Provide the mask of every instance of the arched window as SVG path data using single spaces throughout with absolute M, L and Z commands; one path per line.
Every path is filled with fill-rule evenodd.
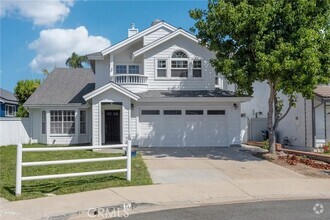
M 186 53 L 180 50 L 177 50 L 179 51 L 175 51 L 172 55 L 172 58 L 186 58 L 187 60 L 188 57 Z
M 186 53 L 180 50 L 173 52 L 171 59 L 171 77 L 188 77 L 188 57 Z

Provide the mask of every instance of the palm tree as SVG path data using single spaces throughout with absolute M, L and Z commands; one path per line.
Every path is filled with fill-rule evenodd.
M 66 65 L 71 68 L 84 68 L 83 64 L 88 64 L 88 61 L 87 56 L 81 56 L 74 52 L 73 52 L 71 56 L 72 57 L 69 57 L 66 61 Z

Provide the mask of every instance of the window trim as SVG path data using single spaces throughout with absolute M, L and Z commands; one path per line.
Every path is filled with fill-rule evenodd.
M 50 135 L 75 135 L 77 132 L 75 128 L 76 124 L 76 111 L 74 110 L 50 110 Z M 52 132 L 52 123 L 59 123 L 61 122 L 61 127 L 60 125 L 61 133 L 58 133 Z M 61 121 L 56 121 L 52 121 L 52 112 L 61 112 L 61 114 L 56 117 L 61 117 Z M 74 124 L 69 128 L 68 132 L 64 132 L 64 123 L 69 123 L 71 122 Z M 74 120 L 72 121 L 67 121 L 63 120 L 67 117 L 73 117 Z M 74 113 L 73 116 L 70 114 L 66 114 L 65 116 L 64 112 L 72 112 Z M 70 134 L 70 129 L 73 129 L 73 132 L 71 133 Z
M 9 104 L 5 104 L 5 116 L 8 117 L 15 117 L 16 115 L 16 105 Z M 7 111 L 7 107 L 13 108 L 12 109 L 12 114 L 9 114 L 9 108 Z
M 85 135 L 86 133 L 87 135 L 87 114 L 86 110 L 80 110 L 79 119 L 79 134 Z M 84 112 L 84 121 L 80 120 L 82 119 L 82 112 Z M 84 126 L 84 130 L 83 133 L 81 128 L 83 127 L 81 126 L 83 122 Z
M 47 114 L 45 110 L 43 110 L 42 113 L 42 127 L 41 125 L 42 130 L 42 134 L 46 134 L 47 132 L 47 123 L 46 125 L 47 119 Z
M 168 63 L 167 59 L 163 58 L 165 59 L 156 59 L 156 69 L 155 74 L 156 72 L 156 78 L 163 79 L 169 78 L 168 77 Z M 165 77 L 162 77 L 158 75 L 158 70 L 165 70 Z M 159 68 L 158 66 L 158 62 L 160 61 L 165 61 L 165 67 Z
M 202 63 L 203 63 L 201 59 L 194 59 L 192 62 L 192 78 L 199 79 L 203 77 L 203 67 Z M 200 70 L 200 77 L 194 76 L 194 70 Z M 200 66 L 199 68 L 195 68 L 194 66 L 194 62 L 196 62 L 196 61 L 200 62 Z

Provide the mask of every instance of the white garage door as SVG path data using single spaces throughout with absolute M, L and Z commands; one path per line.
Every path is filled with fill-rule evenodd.
M 162 110 L 155 108 L 154 109 L 144 110 L 140 111 L 139 128 L 139 138 L 140 146 L 147 147 L 213 147 L 228 146 L 228 122 L 225 110 L 221 109 L 214 110 L 200 109 L 180 109 L 182 110 L 168 109 Z

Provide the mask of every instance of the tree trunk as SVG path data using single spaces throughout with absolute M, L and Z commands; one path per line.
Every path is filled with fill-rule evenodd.
M 274 107 L 275 109 L 274 103 L 276 96 L 276 92 L 274 86 L 271 82 L 269 82 L 270 90 L 270 94 L 269 98 L 268 103 L 269 110 L 267 116 L 267 123 L 269 138 L 269 152 L 271 153 L 275 153 L 275 146 L 276 140 L 274 126 Z

